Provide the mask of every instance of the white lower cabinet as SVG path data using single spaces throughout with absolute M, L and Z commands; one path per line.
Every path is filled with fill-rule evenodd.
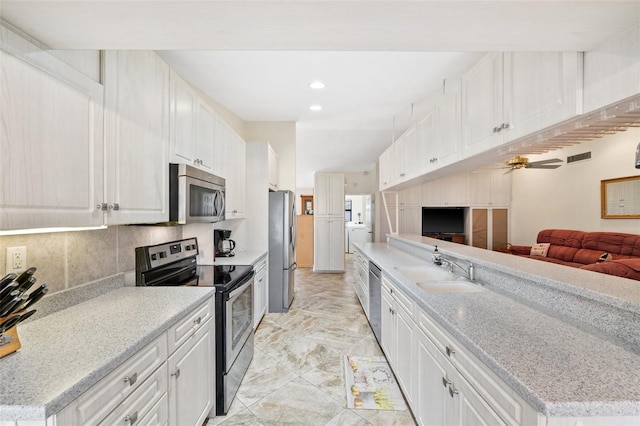
M 356 274 L 356 278 L 354 281 L 354 288 L 358 298 L 368 320 L 370 316 L 369 309 L 369 298 L 368 275 L 368 262 L 364 255 L 359 252 L 356 247 L 354 254 L 354 267 Z
M 126 361 L 54 416 L 47 420 L 46 424 L 67 425 L 189 425 L 200 426 L 214 409 L 215 398 L 214 375 L 214 339 L 213 298 L 194 310 Z
M 169 425 L 200 425 L 204 422 L 212 408 L 215 399 L 213 383 L 215 373 L 213 361 L 215 357 L 213 340 L 214 332 L 214 320 L 208 320 L 182 345 L 167 359 L 167 365 L 170 378 L 168 391 L 169 413 Z
M 313 268 L 314 272 L 320 271 L 325 272 L 327 271 L 340 272 L 344 271 L 344 260 L 345 256 L 344 243 L 344 235 L 345 231 L 344 218 L 335 216 L 320 217 L 316 215 L 314 217 L 314 264 Z
M 408 403 L 412 405 L 414 398 L 415 375 L 413 370 L 415 363 L 414 334 L 414 322 L 413 317 L 414 303 L 395 288 L 391 282 L 385 278 L 383 273 L 382 281 L 381 302 L 381 333 L 382 347 L 393 370 Z
M 267 257 L 265 256 L 258 261 L 254 267 L 255 273 L 254 281 L 253 302 L 254 310 L 253 314 L 254 320 L 254 331 L 267 311 L 268 299 L 268 266 Z

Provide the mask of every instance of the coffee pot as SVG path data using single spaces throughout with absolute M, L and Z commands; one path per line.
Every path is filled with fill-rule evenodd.
M 231 231 L 229 230 L 214 230 L 215 256 L 222 257 L 230 257 L 235 255 L 233 251 L 237 245 L 234 240 L 230 239 Z

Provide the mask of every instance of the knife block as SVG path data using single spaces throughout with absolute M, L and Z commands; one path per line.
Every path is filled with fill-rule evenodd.
M 0 358 L 15 352 L 21 348 L 21 344 L 18 335 L 17 328 L 17 324 L 12 327 L 4 332 L 0 338 Z M 0 325 L 1 325 L 8 320 L 13 317 L 24 313 L 24 311 L 19 311 L 7 317 L 0 319 Z

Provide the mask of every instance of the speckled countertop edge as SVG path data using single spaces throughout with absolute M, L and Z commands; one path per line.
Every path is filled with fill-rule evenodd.
M 29 323 L 19 326 L 18 331 L 22 346 L 21 350 L 0 359 L 0 375 L 3 383 L 0 387 L 0 420 L 43 420 L 58 412 L 137 352 L 160 335 L 196 307 L 214 295 L 215 288 L 172 287 L 154 288 L 138 287 L 124 287 Z
M 482 293 L 450 294 L 428 294 L 394 270 L 394 266 L 428 265 L 427 260 L 381 243 L 368 243 L 359 247 L 364 254 L 378 264 L 393 281 L 424 310 L 538 411 L 549 416 L 611 416 L 640 414 L 640 357 L 609 342 L 498 293 L 486 288 Z

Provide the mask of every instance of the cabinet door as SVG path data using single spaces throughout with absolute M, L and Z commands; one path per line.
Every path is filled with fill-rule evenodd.
M 277 155 L 274 149 L 268 144 L 268 168 L 269 184 L 269 188 L 275 191 L 279 189 L 279 160 Z
M 107 160 L 106 164 L 107 186 L 106 202 L 114 207 L 107 212 L 107 224 L 151 223 L 168 221 L 168 204 L 169 112 L 169 68 L 155 53 L 143 51 L 106 51 L 105 56 L 105 127 Z
M 345 245 L 345 227 L 344 220 L 339 218 L 330 218 L 330 245 L 329 260 L 330 270 L 335 271 L 344 271 Z
M 170 135 L 171 153 L 172 161 L 176 163 L 183 163 L 198 166 L 197 159 L 198 159 L 196 130 L 197 120 L 197 94 L 176 74 L 171 71 L 170 96 Z
M 590 112 L 626 98 L 640 93 L 640 41 L 640 23 L 618 36 L 589 51 L 584 53 L 584 112 Z
M 330 201 L 330 214 L 334 216 L 339 216 L 344 218 L 345 212 L 345 208 L 344 185 L 345 183 L 343 174 L 333 173 L 330 176 L 330 195 L 329 193 Z
M 385 189 L 389 187 L 395 183 L 395 149 L 393 145 L 392 145 L 384 151 L 379 158 L 379 171 L 380 179 L 379 183 L 380 185 L 380 189 Z
M 414 403 L 415 363 L 414 329 L 412 316 L 408 313 L 396 303 L 395 314 L 396 357 L 395 372 L 407 401 L 412 407 Z
M 331 250 L 331 239 L 330 218 L 326 218 L 314 217 L 314 262 L 313 267 L 314 271 L 326 271 L 330 270 L 331 262 L 330 264 Z
M 455 423 L 462 426 L 468 425 L 479 426 L 501 426 L 506 424 L 469 383 L 460 376 L 455 379 L 454 385 L 458 392 L 452 396 L 452 403 L 458 404 L 457 411 L 458 421 Z
M 429 426 L 439 426 L 447 424 L 445 416 L 445 408 L 448 396 L 446 385 L 446 381 L 449 380 L 447 372 L 440 359 L 442 356 L 427 336 L 421 331 L 416 331 L 417 337 L 416 370 L 417 381 L 415 403 L 413 410 L 420 425 Z
M 435 168 L 436 168 L 438 152 L 436 136 L 436 109 L 434 106 L 427 114 L 427 115 L 418 122 L 417 135 L 417 164 L 416 166 L 420 173 L 425 173 Z
M 214 120 L 215 133 L 213 145 L 214 151 L 214 160 L 213 173 L 228 180 L 230 169 L 229 159 L 230 153 L 230 145 L 229 141 L 230 135 L 230 130 L 224 120 L 209 109 L 209 114 Z
M 407 179 L 417 174 L 418 163 L 417 156 L 417 139 L 416 126 L 412 125 L 405 133 L 403 136 L 404 142 L 404 174 L 403 178 Z
M 503 122 L 502 117 L 503 104 L 502 77 L 502 53 L 489 53 L 468 72 L 463 76 L 462 83 L 462 156 L 467 157 L 480 153 L 500 143 L 501 139 L 500 133 Z
M 502 131 L 504 142 L 511 141 L 576 116 L 583 105 L 578 105 L 578 91 L 583 88 L 577 86 L 581 79 L 582 62 L 580 52 L 510 52 L 504 54 L 504 97 L 505 101 L 503 122 L 510 125 Z
M 261 262 L 262 266 L 257 266 L 257 270 L 254 282 L 254 290 L 253 294 L 254 298 L 254 328 L 255 330 L 266 312 L 267 300 L 267 271 L 266 262 Z
M 215 151 L 217 124 L 216 117 L 212 109 L 199 98 L 197 104 L 197 159 L 203 161 L 198 166 L 211 173 L 218 174 L 216 168 L 219 160 L 216 156 L 217 152 Z
M 104 176 L 103 137 L 103 86 L 5 29 L 0 28 L 2 45 L 0 52 L 0 190 L 0 230 L 66 226 L 94 226 L 103 224 L 104 214 L 95 207 L 103 201 Z
M 228 142 L 231 154 L 229 160 L 229 168 L 228 177 L 226 181 L 226 186 L 227 204 L 226 213 L 228 218 L 241 218 L 245 216 L 245 211 L 246 159 L 246 144 L 239 136 L 231 132 L 228 139 Z
M 381 291 L 381 346 L 391 366 L 395 369 L 396 357 L 396 345 L 394 321 L 394 317 L 393 313 L 394 305 L 393 299 L 389 293 L 383 287 Z
M 214 354 L 213 350 L 214 320 L 209 320 L 186 342 L 175 351 L 167 361 L 169 376 L 169 425 L 200 425 L 204 422 L 212 408 L 215 400 L 214 389 Z
M 436 127 L 435 131 L 436 147 L 436 158 L 435 167 L 442 167 L 452 163 L 460 159 L 461 151 L 462 118 L 461 107 L 461 83 L 457 82 L 451 89 L 451 91 L 441 98 L 436 107 Z

